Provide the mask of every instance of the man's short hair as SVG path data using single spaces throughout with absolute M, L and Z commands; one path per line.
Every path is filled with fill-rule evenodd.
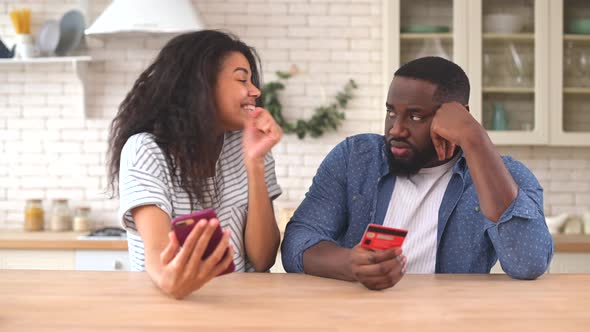
M 461 67 L 454 63 L 443 58 L 430 56 L 416 59 L 403 65 L 395 72 L 394 76 L 410 78 L 423 80 L 435 84 L 437 88 L 434 95 L 434 99 L 440 103 L 454 101 L 467 105 L 469 101 L 470 88 L 469 79 Z

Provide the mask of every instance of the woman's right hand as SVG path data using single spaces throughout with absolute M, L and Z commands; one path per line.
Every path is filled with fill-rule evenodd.
M 220 222 L 216 219 L 207 220 L 201 219 L 193 229 L 187 238 L 181 249 L 174 232 L 172 231 L 168 233 L 169 243 L 160 255 L 160 259 L 162 268 L 157 285 L 166 293 L 177 299 L 181 299 L 185 297 L 201 287 L 213 278 L 227 269 L 233 259 L 233 248 L 229 245 L 230 231 L 225 230 L 221 241 L 211 255 L 205 259 L 202 258 L 211 237 Z M 225 256 L 226 249 L 228 252 Z

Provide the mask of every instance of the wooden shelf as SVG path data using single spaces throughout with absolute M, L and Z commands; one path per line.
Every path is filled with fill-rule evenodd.
M 488 86 L 490 87 L 485 87 L 482 89 L 483 93 L 495 93 L 516 94 L 533 94 L 534 92 L 534 88 L 530 87 L 504 87 Z
M 493 33 L 484 33 L 483 36 L 483 40 L 494 41 L 534 41 L 534 34 L 532 33 L 515 33 L 511 34 Z
M 576 34 L 565 34 L 564 36 L 564 40 L 569 41 L 590 41 L 590 35 Z
M 590 94 L 590 88 L 580 87 L 565 87 L 562 91 L 566 94 Z
M 400 35 L 400 39 L 403 40 L 414 40 L 435 39 L 440 39 L 451 40 L 454 34 L 450 33 L 401 33 Z
M 47 64 L 52 63 L 64 63 L 85 62 L 89 62 L 93 59 L 89 56 L 68 56 L 66 57 L 42 57 L 22 59 L 8 58 L 10 59 L 0 59 L 0 65 L 13 64 L 24 64 L 43 63 Z

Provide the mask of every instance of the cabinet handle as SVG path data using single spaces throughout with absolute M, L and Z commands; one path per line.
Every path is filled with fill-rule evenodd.
M 114 270 L 122 270 L 123 268 L 123 263 L 121 261 L 117 260 L 115 260 L 114 263 Z

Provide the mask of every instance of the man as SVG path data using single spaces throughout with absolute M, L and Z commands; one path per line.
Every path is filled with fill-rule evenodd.
M 349 137 L 334 148 L 322 163 L 304 200 L 288 224 L 282 246 L 282 260 L 286 272 L 302 272 L 319 276 L 360 282 L 368 288 L 377 290 L 391 287 L 399 281 L 405 272 L 412 273 L 488 273 L 498 259 L 507 275 L 520 279 L 533 279 L 546 272 L 553 254 L 553 242 L 544 220 L 542 189 L 535 177 L 523 164 L 509 157 L 501 157 L 482 126 L 469 114 L 469 81 L 463 70 L 454 63 L 438 57 L 427 57 L 408 62 L 397 71 L 390 86 L 386 104 L 385 135 L 365 134 Z M 359 243 L 369 222 L 409 230 L 403 248 L 375 251 L 362 248 Z

